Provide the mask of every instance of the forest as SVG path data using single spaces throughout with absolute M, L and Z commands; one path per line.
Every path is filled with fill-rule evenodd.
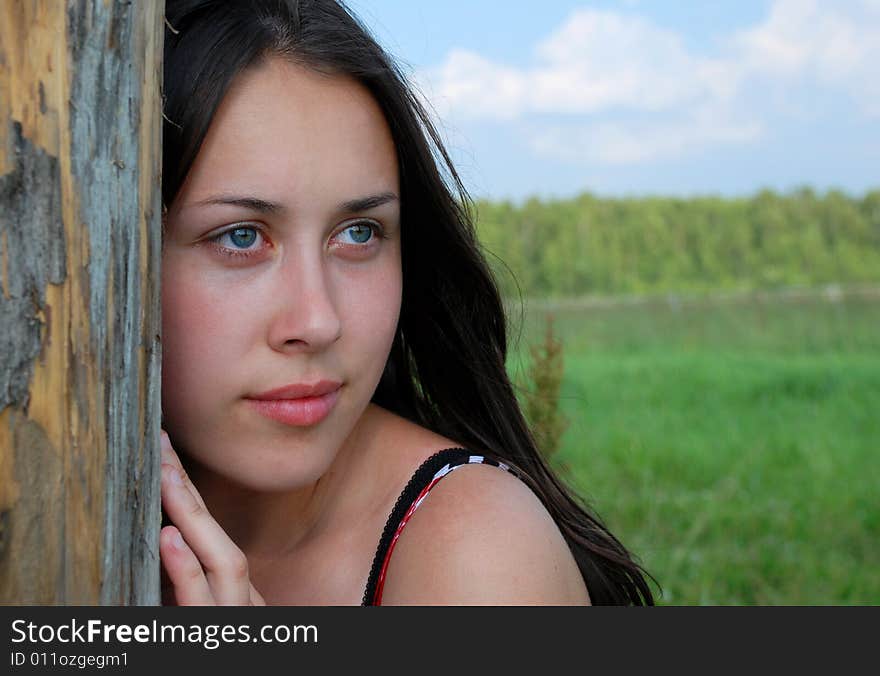
M 807 187 L 784 193 L 764 190 L 750 196 L 731 198 L 711 196 L 687 198 L 657 197 L 607 198 L 585 193 L 571 199 L 547 200 L 533 198 L 521 203 L 476 201 L 476 229 L 505 297 L 562 298 L 579 296 L 766 289 L 843 284 L 872 284 L 880 282 L 880 188 L 855 197 L 834 189 L 821 194 Z

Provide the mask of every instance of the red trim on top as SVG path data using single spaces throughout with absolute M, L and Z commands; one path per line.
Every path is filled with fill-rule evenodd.
M 405 526 L 419 505 L 421 501 L 434 486 L 434 485 L 450 472 L 435 478 L 423 489 L 412 503 L 401 520 L 393 536 L 389 546 L 378 577 L 375 593 L 373 599 L 373 605 L 381 605 L 384 582 L 388 566 L 393 549 Z M 451 472 L 455 467 L 450 469 Z

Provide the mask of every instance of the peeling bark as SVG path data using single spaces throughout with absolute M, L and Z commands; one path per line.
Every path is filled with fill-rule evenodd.
M 164 2 L 110 3 L 100 0 L 11 0 L 0 4 L 0 604 L 155 604 L 159 602 L 158 532 L 160 521 L 159 488 L 159 320 L 161 97 L 161 59 Z

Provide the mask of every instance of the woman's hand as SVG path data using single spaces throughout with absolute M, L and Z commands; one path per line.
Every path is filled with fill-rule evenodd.
M 162 600 L 164 605 L 265 605 L 263 598 L 250 582 L 247 558 L 209 513 L 203 500 L 183 469 L 166 433 L 162 431 L 161 493 L 163 509 L 174 524 L 162 528 L 160 535 L 160 557 L 162 564 Z

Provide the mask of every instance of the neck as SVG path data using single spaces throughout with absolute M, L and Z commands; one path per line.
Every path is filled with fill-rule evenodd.
M 249 558 L 279 559 L 292 556 L 312 539 L 339 522 L 339 516 L 355 517 L 374 494 L 370 489 L 369 468 L 365 463 L 371 427 L 371 410 L 376 407 L 369 405 L 352 432 L 337 452 L 328 470 L 312 483 L 290 490 L 267 492 L 246 487 L 203 466 L 190 461 L 186 468 L 203 499 L 209 512 L 227 534 Z

